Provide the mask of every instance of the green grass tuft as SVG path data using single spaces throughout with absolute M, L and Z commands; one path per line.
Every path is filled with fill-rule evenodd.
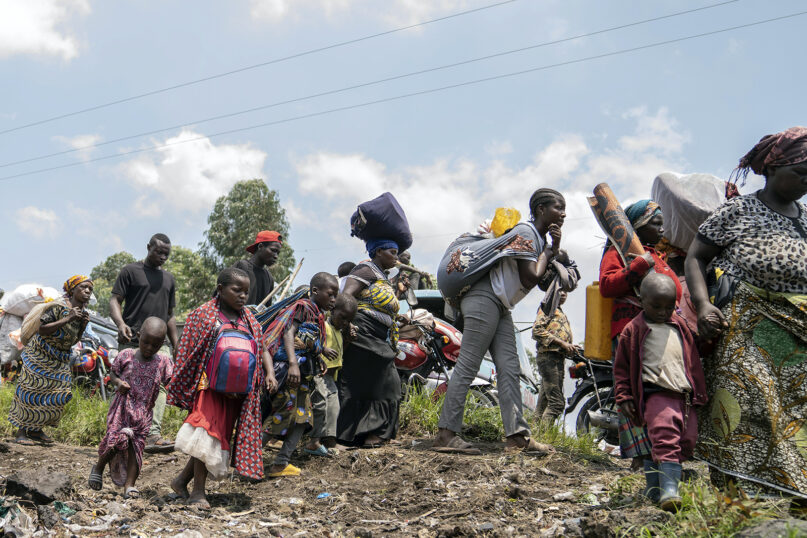
M 94 446 L 99 444 L 106 431 L 106 419 L 109 403 L 105 402 L 98 396 L 89 396 L 85 391 L 74 389 L 73 396 L 66 406 L 58 427 L 45 429 L 57 441 L 63 443 L 82 446 Z M 0 389 L 0 436 L 12 436 L 16 431 L 8 420 L 8 415 L 14 395 L 15 386 L 11 384 L 4 384 Z M 173 438 L 184 420 L 187 413 L 175 407 L 167 406 L 162 428 L 163 436 Z

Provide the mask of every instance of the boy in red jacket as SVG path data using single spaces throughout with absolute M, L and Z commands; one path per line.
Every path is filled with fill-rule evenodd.
M 697 438 L 697 418 L 693 407 L 706 404 L 705 378 L 693 334 L 682 317 L 675 312 L 677 287 L 675 282 L 667 275 L 651 273 L 642 281 L 640 292 L 643 312 L 634 318 L 621 332 L 614 362 L 615 396 L 622 412 L 636 424 L 647 424 L 652 446 L 652 460 L 645 460 L 646 496 L 660 503 L 662 509 L 670 511 L 678 510 L 682 501 L 677 493 L 682 471 L 681 462 L 691 459 Z

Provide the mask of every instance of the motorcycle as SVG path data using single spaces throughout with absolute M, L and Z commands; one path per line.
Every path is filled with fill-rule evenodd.
M 566 414 L 570 413 L 585 399 L 578 412 L 575 423 L 577 435 L 591 434 L 598 442 L 604 440 L 607 444 L 619 445 L 619 432 L 618 407 L 615 400 L 612 369 L 612 363 L 590 359 L 579 353 L 574 356 L 575 364 L 569 368 L 570 377 L 576 380 L 575 390 L 571 396 L 567 398 Z
M 102 332 L 98 335 L 89 324 L 79 342 L 72 348 L 70 364 L 74 385 L 81 387 L 93 395 L 99 392 L 104 402 L 109 398 L 105 387 L 109 380 L 108 372 L 117 350 L 110 348 L 109 337 Z
M 447 383 L 458 358 L 462 339 L 462 335 L 455 327 L 443 320 L 435 317 L 423 308 L 408 311 L 401 329 L 398 344 L 398 354 L 394 360 L 396 368 L 401 379 L 404 394 L 415 388 L 425 388 L 431 391 L 432 399 L 436 401 L 447 389 Z M 494 407 L 498 405 L 498 399 L 493 380 L 478 376 L 471 384 L 469 395 L 473 405 L 484 407 Z

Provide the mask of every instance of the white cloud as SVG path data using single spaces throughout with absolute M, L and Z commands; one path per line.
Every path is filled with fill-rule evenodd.
M 248 144 L 236 145 L 214 145 L 208 138 L 188 130 L 183 130 L 180 134 L 162 141 L 152 140 L 151 144 L 167 146 L 157 150 L 157 157 L 145 155 L 121 164 L 123 176 L 142 193 L 135 202 L 135 211 L 144 216 L 158 216 L 164 206 L 184 211 L 195 212 L 210 209 L 217 198 L 227 193 L 237 181 L 264 176 L 262 171 L 267 155 L 264 151 L 252 147 Z
M 102 140 L 102 136 L 95 134 L 86 134 L 72 137 L 58 136 L 53 137 L 55 140 L 72 149 L 77 150 L 77 155 L 80 160 L 85 162 L 89 160 L 95 148 L 88 146 L 93 146 Z
M 521 168 L 509 167 L 499 156 L 487 163 L 463 159 L 440 159 L 431 164 L 390 170 L 382 163 L 360 154 L 316 153 L 297 160 L 298 189 L 305 197 L 318 196 L 317 203 L 326 208 L 314 218 L 306 218 L 304 210 L 296 206 L 291 225 L 324 229 L 336 244 L 349 245 L 357 240 L 347 237 L 348 219 L 358 204 L 385 191 L 393 192 L 406 212 L 414 236 L 413 255 L 417 263 L 433 270 L 448 243 L 462 232 L 473 230 L 482 219 L 491 217 L 495 207 L 516 207 L 525 220 L 529 217 L 528 200 L 535 188 L 552 187 L 564 193 L 567 203 L 567 219 L 563 229 L 563 244 L 577 262 L 582 272 L 581 288 L 596 280 L 605 237 L 593 217 L 586 198 L 597 183 L 607 181 L 624 204 L 649 196 L 653 178 L 662 171 L 687 169 L 681 153 L 689 137 L 665 108 L 650 114 L 645 108 L 635 108 L 622 117 L 632 123 L 629 134 L 616 138 L 592 136 L 590 141 L 578 134 L 561 135 L 545 146 L 536 149 L 532 162 Z M 582 338 L 585 315 L 585 294 L 582 289 L 570 297 L 567 310 L 578 338 Z M 531 322 L 541 295 L 534 292 L 514 311 L 514 319 Z
M 54 55 L 69 60 L 77 56 L 79 52 L 79 45 L 76 37 L 70 34 L 68 27 L 71 16 L 76 15 L 84 16 L 90 12 L 89 0 L 0 0 L 0 58 L 19 54 Z
M 15 211 L 15 218 L 18 227 L 21 231 L 30 235 L 36 238 L 43 238 L 52 236 L 57 234 L 61 227 L 61 219 L 54 211 L 33 206 L 28 206 Z
M 469 8 L 472 4 L 467 0 L 386 0 L 382 3 L 375 0 L 251 0 L 251 14 L 254 19 L 278 22 L 287 18 L 298 19 L 308 16 L 321 14 L 329 18 L 337 14 L 354 13 L 368 14 L 395 24 L 410 24 L 430 19 L 443 14 Z M 379 5 L 383 5 L 384 9 L 379 9 Z

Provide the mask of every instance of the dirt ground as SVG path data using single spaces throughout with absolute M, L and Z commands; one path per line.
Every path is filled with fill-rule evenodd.
M 303 469 L 303 476 L 250 483 L 235 479 L 209 483 L 208 496 L 212 509 L 205 512 L 168 499 L 168 484 L 186 461 L 184 454 L 146 455 L 138 485 L 143 498 L 125 501 L 106 474 L 103 491 L 97 492 L 87 488 L 87 477 L 96 449 L 67 446 L 21 446 L 6 440 L 7 451 L 0 454 L 0 482 L 15 471 L 30 469 L 42 473 L 64 472 L 70 477 L 74 492 L 64 502 L 77 512 L 53 527 L 57 535 L 104 536 L 267 536 L 470 536 L 609 536 L 656 521 L 664 521 L 667 515 L 646 503 L 626 501 L 616 483 L 630 474 L 625 463 L 614 458 L 603 462 L 583 462 L 561 452 L 548 456 L 504 455 L 501 445 L 486 445 L 482 456 L 442 455 L 429 450 L 430 440 L 405 438 L 399 446 L 342 451 L 331 460 L 297 455 L 292 461 Z M 20 505 L 35 516 L 37 511 L 23 501 Z M 272 450 L 264 452 L 266 466 L 272 459 Z

